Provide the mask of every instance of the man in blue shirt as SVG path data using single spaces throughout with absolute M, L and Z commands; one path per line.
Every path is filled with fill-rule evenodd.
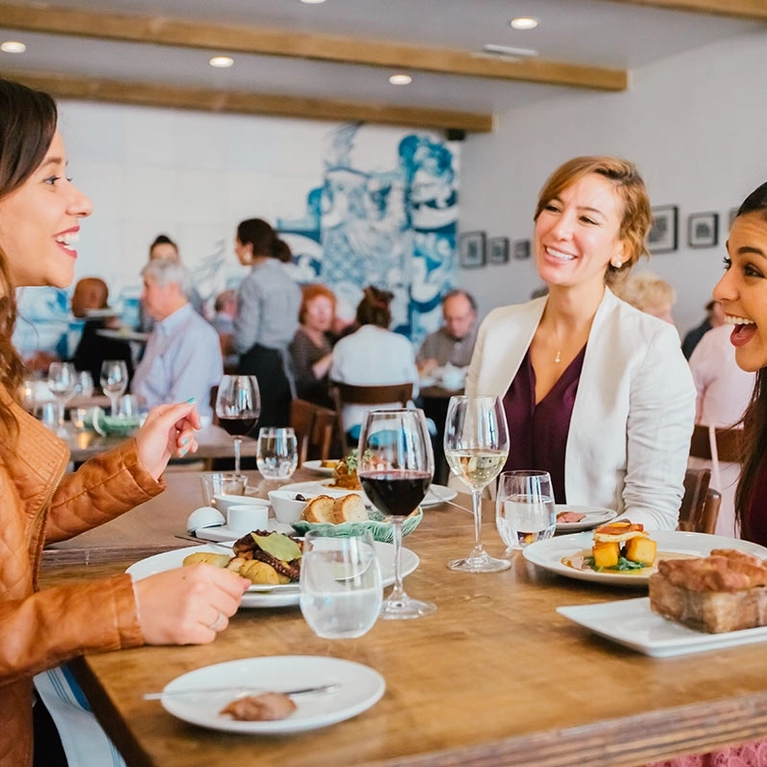
M 144 286 L 142 296 L 147 312 L 156 322 L 147 343 L 145 353 L 135 373 L 131 391 L 143 399 L 147 407 L 195 398 L 198 410 L 203 417 L 211 415 L 210 388 L 218 385 L 223 374 L 223 368 L 218 335 L 211 325 L 194 310 L 188 298 L 192 285 L 191 274 L 183 265 L 168 259 L 157 259 L 149 262 L 142 271 Z

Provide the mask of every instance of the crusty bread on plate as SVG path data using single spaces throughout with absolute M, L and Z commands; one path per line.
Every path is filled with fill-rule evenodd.
M 721 633 L 767 625 L 767 567 L 761 558 L 735 550 L 716 549 L 707 557 L 663 560 L 658 563 L 658 571 L 649 578 L 650 606 L 654 612 L 697 630 L 713 633 Z
M 319 495 L 309 501 L 302 513 L 301 518 L 310 523 L 335 523 L 334 512 L 334 498 L 326 495 Z
M 353 493 L 335 498 L 323 495 L 317 496 L 308 503 L 302 514 L 302 519 L 311 523 L 323 523 L 340 524 L 348 522 L 359 522 L 368 520 L 369 516 L 360 494 Z

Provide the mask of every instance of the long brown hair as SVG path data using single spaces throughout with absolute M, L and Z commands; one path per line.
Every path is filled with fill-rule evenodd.
M 57 110 L 55 102 L 48 94 L 30 89 L 18 83 L 0 79 L 0 202 L 24 184 L 41 164 L 53 139 L 57 123 Z M 25 371 L 24 363 L 11 341 L 15 325 L 17 311 L 14 286 L 12 282 L 8 260 L 0 241 L 0 382 L 14 400 L 19 401 L 20 387 Z M 14 449 L 17 423 L 8 406 L 0 399 L 0 455 L 4 460 Z
M 278 237 L 277 233 L 265 220 L 256 218 L 241 221 L 237 229 L 237 237 L 243 245 L 251 243 L 254 256 L 267 256 L 276 258 L 285 263 L 290 262 L 292 254 L 290 248 L 286 242 Z
M 750 500 L 762 463 L 767 455 L 767 367 L 762 367 L 756 374 L 754 389 L 748 406 L 742 420 L 744 430 L 742 446 L 742 460 L 741 471 L 735 498 L 736 518 L 742 529 L 743 518 L 746 506 Z M 753 213 L 760 213 L 767 222 L 767 181 L 752 192 L 744 201 L 738 210 L 736 218 Z

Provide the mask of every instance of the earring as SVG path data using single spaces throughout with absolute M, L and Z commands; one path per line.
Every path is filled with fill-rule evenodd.
M 622 260 L 618 259 L 614 261 L 613 260 L 612 264 L 614 268 L 619 269 L 620 269 L 622 265 Z

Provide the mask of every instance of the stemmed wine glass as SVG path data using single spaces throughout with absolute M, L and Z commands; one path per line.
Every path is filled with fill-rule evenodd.
M 126 390 L 128 385 L 128 372 L 125 360 L 103 360 L 100 372 L 100 382 L 103 392 L 109 397 L 111 404 L 110 412 L 113 417 L 119 414 L 119 400 Z
M 421 410 L 376 410 L 368 412 L 359 440 L 357 473 L 367 497 L 392 523 L 394 537 L 394 569 L 395 581 L 392 593 L 382 604 L 381 617 L 385 619 L 413 619 L 432 613 L 436 608 L 435 604 L 412 599 L 403 590 L 401 568 L 402 526 L 404 519 L 418 507 L 428 491 L 434 473 L 434 461 L 431 442 L 424 415 Z
M 219 385 L 216 399 L 215 410 L 220 424 L 233 438 L 235 466 L 234 470 L 235 476 L 240 474 L 242 436 L 249 434 L 255 427 L 260 415 L 260 393 L 256 376 L 238 375 L 224 375 Z
M 73 364 L 69 362 L 52 362 L 49 367 L 48 374 L 48 387 L 57 400 L 57 433 L 60 435 L 66 435 L 64 420 L 65 407 L 66 403 L 74 394 L 76 381 L 76 372 Z
M 510 567 L 510 561 L 491 557 L 484 549 L 481 536 L 482 522 L 481 492 L 499 473 L 507 460 L 509 447 L 508 429 L 503 405 L 499 397 L 490 396 L 479 397 L 455 396 L 450 399 L 446 421 L 444 440 L 445 456 L 452 472 L 459 477 L 471 490 L 475 522 L 475 544 L 471 553 L 465 558 L 449 561 L 448 566 L 454 570 L 477 572 L 496 572 Z

